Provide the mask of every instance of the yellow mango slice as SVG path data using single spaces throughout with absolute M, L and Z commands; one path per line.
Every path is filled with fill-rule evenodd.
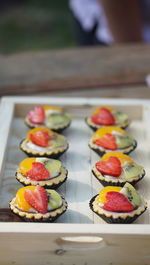
M 54 110 L 58 111 L 63 112 L 63 109 L 59 108 L 60 107 L 50 106 L 43 106 L 43 107 L 45 111 L 50 110 Z
M 32 163 L 36 161 L 36 158 L 28 158 L 24 159 L 20 164 L 19 167 L 21 171 L 22 174 L 25 175 L 26 175 L 27 171 L 29 171 L 32 167 Z
M 115 131 L 123 135 L 124 135 L 126 134 L 125 130 L 122 129 L 118 127 L 114 126 L 106 126 L 108 127 L 103 127 L 98 129 L 93 135 L 93 138 L 94 140 L 102 138 L 106 133 L 113 133 L 111 132 Z
M 102 158 L 101 159 L 102 161 L 106 161 L 111 157 L 117 157 L 120 161 L 122 166 L 125 162 L 133 162 L 133 159 L 127 155 L 126 155 L 121 152 L 110 152 L 105 154 L 104 154 Z
M 47 131 L 48 131 L 50 136 L 51 135 L 53 134 L 53 131 L 45 127 L 39 127 L 35 128 L 31 130 L 27 133 L 27 139 L 29 142 L 30 138 L 30 134 L 33 134 L 37 132 L 42 130 Z
M 112 186 L 108 186 L 104 188 L 99 192 L 99 194 L 97 198 L 97 202 L 102 204 L 106 202 L 106 196 L 107 192 L 116 191 L 114 192 L 118 192 L 123 188 L 121 187 Z
M 16 199 L 15 202 L 18 208 L 24 211 L 29 211 L 30 208 L 32 208 L 29 203 L 25 200 L 24 195 L 25 190 L 27 189 L 34 190 L 36 186 L 26 186 L 28 187 L 24 187 L 20 189 L 19 189 L 16 195 Z

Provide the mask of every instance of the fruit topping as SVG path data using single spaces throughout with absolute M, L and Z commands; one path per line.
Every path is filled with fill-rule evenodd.
M 143 167 L 138 165 L 134 163 L 128 163 L 123 167 L 123 171 L 126 181 L 130 181 L 135 179 L 134 178 L 141 175 L 143 170 Z
M 15 202 L 18 208 L 24 211 L 29 211 L 29 210 L 31 207 L 31 205 L 26 201 L 24 196 L 24 192 L 26 189 L 26 187 L 22 187 L 24 188 L 20 188 L 17 192 Z M 35 186 L 28 186 L 28 189 L 33 190 L 35 189 Z
M 126 155 L 121 152 L 110 152 L 105 154 L 104 154 L 102 158 L 101 159 L 102 161 L 106 161 L 110 158 L 109 157 L 113 156 L 118 158 L 120 160 L 121 164 L 122 165 L 123 165 L 127 162 L 132 163 L 133 161 L 134 160 L 130 157 Z
M 95 143 L 96 145 L 104 147 L 105 149 L 116 150 L 117 148 L 116 142 L 115 140 L 115 136 L 110 133 L 106 133 L 102 138 L 96 140 Z
M 47 190 L 48 200 L 48 206 L 49 210 L 59 208 L 62 204 L 62 199 L 60 195 L 54 190 Z
M 101 107 L 99 113 L 92 116 L 91 119 L 93 123 L 100 125 L 111 125 L 115 124 L 115 120 L 111 112 L 111 110 L 110 112 L 107 108 L 103 107 L 102 109 Z
M 30 140 L 35 144 L 42 147 L 48 147 L 50 138 L 48 131 L 44 130 L 46 131 L 42 130 L 39 130 L 33 133 L 30 133 Z
M 106 109 L 111 112 L 115 110 L 111 107 L 106 106 L 102 106 L 100 107 L 95 108 L 93 112 L 92 111 L 92 115 L 94 115 L 99 114 L 99 113 L 101 109 L 102 108 Z
M 115 134 L 120 135 L 125 135 L 126 133 L 125 131 L 118 127 L 112 126 L 106 126 L 108 127 L 103 127 L 98 129 L 94 134 L 92 138 L 95 140 L 98 139 L 102 137 L 107 133 Z
M 43 214 L 45 214 L 47 212 L 48 202 L 48 198 L 46 190 L 42 187 L 38 185 L 39 186 L 36 186 L 34 190 L 27 189 L 29 188 L 27 186 L 24 192 L 24 195 L 25 199 L 34 209 Z
M 47 126 L 50 126 L 60 124 L 64 124 L 68 122 L 69 120 L 68 116 L 66 114 L 62 113 L 53 113 L 47 116 L 49 117 L 46 118 L 46 122 Z
M 46 112 L 50 110 L 57 112 L 63 112 L 63 109 L 59 108 L 60 107 L 50 106 L 43 106 L 43 107 Z
M 54 177 L 59 175 L 61 168 L 61 161 L 55 159 L 41 158 L 36 158 L 36 161 L 39 162 L 43 163 L 48 172 L 50 173 L 51 177 Z
M 20 163 L 19 167 L 22 174 L 26 176 L 27 171 L 29 171 L 32 167 L 32 163 L 36 161 L 36 158 L 26 158 Z
M 115 176 L 113 177 L 118 177 L 120 176 L 122 171 L 121 166 L 120 160 L 116 157 L 111 156 L 107 161 L 102 161 L 102 160 L 96 163 L 96 166 L 97 170 L 101 172 L 102 174 L 106 175 Z
M 117 124 L 122 124 L 127 122 L 128 120 L 128 115 L 122 112 L 118 112 L 120 111 L 114 113 L 115 119 Z
M 116 137 L 116 143 L 119 149 L 120 148 L 121 149 L 126 148 L 132 145 L 133 145 L 134 138 L 131 136 L 125 136 L 118 135 L 114 136 Z
M 55 160 L 51 159 L 49 160 L 48 160 L 44 163 L 46 168 L 51 175 L 53 176 L 58 175 L 59 171 L 60 173 L 61 167 L 61 162 L 59 160 Z
M 32 180 L 38 181 L 48 179 L 51 177 L 50 173 L 45 167 L 42 163 L 38 162 L 34 162 L 32 163 L 32 167 L 29 171 L 28 170 L 26 174 L 28 178 L 30 178 Z
M 130 183 L 126 183 L 122 189 L 121 189 L 120 193 L 122 193 L 134 206 L 136 208 L 140 206 L 142 202 L 141 196 L 140 195 Z
M 43 108 L 44 107 L 38 106 L 35 107 L 35 108 L 28 113 L 27 117 L 29 120 L 31 122 L 35 124 L 43 124 L 45 119 L 45 112 Z
M 121 193 L 113 191 L 111 191 L 106 194 L 106 201 L 103 206 L 103 210 L 104 209 L 108 211 L 117 212 L 130 212 L 134 210 L 134 207 L 128 199 Z
M 111 186 L 107 186 L 103 188 L 99 193 L 98 197 L 97 198 L 97 202 L 101 204 L 105 203 L 106 201 L 106 194 L 111 191 L 120 192 L 120 191 L 122 188 L 121 187 Z

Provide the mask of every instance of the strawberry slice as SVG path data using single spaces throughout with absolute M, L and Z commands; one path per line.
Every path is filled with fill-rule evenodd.
M 34 190 L 26 189 L 24 193 L 25 200 L 31 205 L 34 209 L 43 214 L 47 213 L 48 202 L 48 198 L 47 193 L 44 188 L 38 185 L 39 186 L 36 186 Z
M 32 170 L 31 168 L 28 172 L 27 170 L 27 177 L 28 177 L 32 180 L 40 181 L 41 180 L 49 179 L 51 177 L 50 174 L 43 164 L 39 162 L 33 162 L 32 165 Z
M 42 147 L 47 147 L 49 144 L 50 137 L 48 131 L 40 130 L 34 133 L 31 133 L 30 136 L 31 141 L 35 144 Z
M 108 109 L 104 108 L 100 108 L 100 112 L 97 114 L 92 116 L 91 118 L 92 122 L 98 125 L 111 125 L 115 124 L 115 120 L 112 114 Z
M 121 164 L 120 160 L 116 157 L 112 157 L 114 156 L 110 157 L 109 158 L 107 161 L 100 161 L 96 163 L 96 167 L 98 171 L 99 171 L 103 174 L 112 176 L 117 177 L 119 177 L 120 176 L 122 171 Z
M 106 193 L 106 200 L 108 200 L 104 203 L 103 208 L 105 210 L 115 212 L 130 212 L 134 210 L 134 207 L 126 197 L 121 193 L 113 191 Z
M 104 135 L 105 136 L 95 141 L 95 143 L 96 145 L 104 147 L 106 149 L 115 150 L 117 149 L 117 145 L 115 140 L 115 136 L 110 133 L 107 133 Z
M 27 117 L 31 123 L 36 124 L 43 124 L 45 119 L 45 113 L 44 108 L 40 106 L 36 106 L 35 108 L 28 113 Z

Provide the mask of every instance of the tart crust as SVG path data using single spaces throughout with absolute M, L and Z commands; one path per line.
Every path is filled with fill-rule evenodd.
M 67 180 L 67 178 L 68 172 L 66 168 L 62 167 L 61 166 L 61 170 L 59 175 L 53 178 L 47 180 L 43 180 L 39 181 L 32 180 L 28 178 L 22 174 L 20 169 L 18 168 L 16 172 L 16 178 L 19 182 L 25 186 L 30 185 L 34 185 L 32 186 L 39 185 L 45 188 L 57 188 Z
M 138 217 L 146 211 L 147 207 L 147 203 L 143 200 L 143 205 L 135 210 L 131 212 L 121 213 L 119 213 L 107 211 L 101 208 L 96 201 L 96 199 L 98 195 L 95 195 L 90 201 L 89 205 L 92 211 L 102 218 L 102 219 L 108 223 L 131 223 L 135 221 Z
M 27 139 L 23 139 L 20 143 L 20 149 L 24 152 L 30 157 L 41 157 L 54 158 L 58 158 L 65 152 L 66 152 L 69 147 L 68 143 L 67 145 L 63 147 L 57 148 L 57 150 L 53 149 L 55 150 L 49 151 L 40 151 L 32 150 L 26 146 L 26 145 L 28 141 Z
M 40 126 L 48 128 L 56 132 L 61 133 L 61 132 L 69 127 L 71 123 L 71 120 L 67 123 L 60 125 L 49 127 L 45 125 L 47 124 L 35 124 L 31 123 L 27 117 L 26 117 L 24 121 L 25 125 L 29 127 L 31 129 L 35 128 Z
M 131 180 L 126 181 L 125 179 L 121 179 L 118 177 L 114 177 L 114 179 L 109 179 L 99 171 L 95 168 L 97 167 L 93 167 L 92 172 L 93 174 L 103 186 L 119 186 L 123 187 L 126 182 L 128 182 L 133 185 L 133 186 L 145 176 L 145 172 L 144 168 L 142 174 L 135 177 L 134 180 L 129 181 Z
M 92 122 L 91 117 L 87 117 L 85 120 L 88 126 L 94 131 L 95 131 L 100 128 L 104 127 L 105 126 L 103 125 L 98 125 Z M 112 125 L 115 126 L 119 127 L 123 129 L 125 129 L 130 125 L 131 121 L 129 120 L 124 123 L 122 124 L 116 124 Z M 108 126 L 106 125 L 105 125 L 106 128 Z
M 89 147 L 99 155 L 101 156 L 104 155 L 104 154 L 109 152 L 113 150 L 108 150 L 102 147 L 98 146 L 97 145 L 93 143 L 93 139 L 91 138 L 88 145 L 89 145 Z M 128 147 L 123 149 L 118 149 L 114 151 L 120 151 L 125 154 L 128 154 L 132 152 L 137 146 L 137 142 L 138 141 L 134 140 L 133 145 L 132 145 Z
M 31 213 L 23 211 L 22 211 L 19 209 L 17 207 L 15 203 L 15 198 L 14 198 L 11 200 L 9 205 L 11 210 L 18 216 L 22 218 L 24 221 L 33 222 L 53 222 L 55 220 L 67 210 L 68 205 L 64 198 L 62 196 L 62 205 L 58 208 L 48 212 L 46 214 L 36 213 Z

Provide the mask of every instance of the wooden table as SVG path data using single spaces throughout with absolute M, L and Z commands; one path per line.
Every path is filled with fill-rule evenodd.
M 123 97 L 150 98 L 150 90 L 146 85 L 145 78 L 150 72 L 150 46 L 145 44 L 137 44 L 135 45 L 115 46 L 111 47 L 81 48 L 63 50 L 49 51 L 30 52 L 8 55 L 0 55 L 0 96 L 10 94 L 30 95 L 33 94 L 57 96 L 78 96 L 89 97 L 93 96 L 104 97 Z

